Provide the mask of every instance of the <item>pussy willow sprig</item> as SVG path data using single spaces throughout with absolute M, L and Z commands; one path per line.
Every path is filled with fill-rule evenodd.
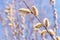
M 55 40 L 55 39 L 49 32 L 45 25 L 43 25 L 43 26 L 49 34 L 53 40 Z M 23 1 L 28 9 L 30 9 L 31 13 L 33 14 L 33 13 L 29 7 L 25 2 L 26 1 Z M 41 19 L 40 19 L 36 16 L 35 15 L 36 20 L 37 18 L 39 22 L 42 23 Z
M 57 30 L 58 26 L 57 19 L 57 11 L 55 7 L 56 1 L 57 0 L 50 0 L 51 5 L 53 10 L 53 15 L 54 23 L 54 27 L 56 31 L 56 36 L 57 34 Z

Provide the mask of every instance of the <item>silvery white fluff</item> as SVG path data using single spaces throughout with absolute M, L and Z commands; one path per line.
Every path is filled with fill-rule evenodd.
M 42 27 L 42 23 L 38 23 L 34 25 L 34 28 L 38 28 Z
M 55 1 L 57 0 L 50 0 L 50 3 L 53 5 L 55 5 Z
M 33 5 L 32 8 L 33 15 L 36 16 L 38 15 L 38 8 L 37 10 L 36 6 Z
M 50 24 L 49 20 L 46 18 L 44 18 L 43 22 L 46 27 L 48 27 Z
M 30 13 L 30 10 L 27 8 L 21 8 L 20 7 L 19 12 L 21 12 L 21 14 L 25 14 L 23 15 L 28 14 Z

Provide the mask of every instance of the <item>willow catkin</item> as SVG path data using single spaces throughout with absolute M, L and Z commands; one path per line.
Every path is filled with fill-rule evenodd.
M 10 7 L 6 7 L 4 11 L 6 15 L 10 15 Z
M 42 32 L 41 30 L 41 35 L 43 35 L 47 33 L 46 29 L 45 31 L 44 29 Z
M 11 22 L 12 22 L 16 19 L 13 17 L 7 16 L 8 20 Z
M 38 14 L 38 8 L 37 10 L 36 6 L 32 6 L 32 11 L 34 16 L 37 16 Z
M 53 5 L 55 5 L 55 1 L 57 0 L 50 0 L 50 3 Z
M 43 22 L 46 27 L 48 27 L 50 24 L 49 20 L 46 18 L 45 17 Z
M 60 36 L 56 36 L 56 40 L 60 40 Z
M 40 29 L 36 28 L 34 28 L 35 33 L 36 32 L 40 32 Z
M 10 15 L 14 15 L 13 11 L 14 12 L 12 5 L 10 3 L 9 7 L 6 7 L 5 11 L 4 9 L 5 13 L 5 14 Z
M 55 34 L 55 32 L 51 29 L 49 29 L 48 31 L 53 37 Z
M 34 25 L 34 28 L 38 28 L 42 27 L 42 23 L 36 23 L 38 24 Z
M 12 23 L 7 24 L 10 26 L 12 26 Z
M 20 7 L 19 12 L 26 14 L 29 14 L 30 12 L 30 10 L 26 8 L 21 8 Z
M 9 13 L 10 9 L 9 7 L 6 7 L 4 11 L 7 13 Z

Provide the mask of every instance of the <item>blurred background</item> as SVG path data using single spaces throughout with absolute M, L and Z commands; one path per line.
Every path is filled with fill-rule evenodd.
M 11 29 L 8 24 L 9 23 L 9 20 L 7 20 L 7 14 L 4 11 L 6 9 L 6 7 L 9 7 L 10 4 L 14 5 L 14 9 L 13 9 L 14 10 L 14 16 L 13 16 L 15 18 L 14 23 L 19 23 L 19 28 L 16 29 L 17 31 L 18 29 L 21 30 L 22 28 L 21 24 L 22 24 L 22 19 L 21 19 L 21 16 L 18 11 L 17 11 L 19 8 L 27 8 L 26 5 L 22 2 L 23 0 L 14 0 L 14 3 L 13 3 L 13 0 L 0 0 L 0 40 L 18 40 L 18 37 L 20 38 L 20 40 L 23 40 L 22 35 L 20 35 L 18 36 L 18 34 L 16 34 L 17 37 L 16 37 L 16 39 L 13 38 L 13 34 L 11 32 L 14 32 L 15 29 Z M 42 19 L 41 20 L 43 21 L 44 18 L 48 18 L 50 22 L 50 27 L 48 27 L 48 29 L 51 28 L 54 26 L 54 19 L 53 19 L 53 9 L 52 9 L 52 6 L 50 5 L 50 1 L 49 0 L 24 0 L 29 7 L 31 9 L 32 6 L 35 5 L 37 8 L 38 9 L 39 15 L 37 16 Z M 33 32 L 33 25 L 39 22 L 32 14 L 29 14 L 25 16 L 25 30 L 24 30 L 24 36 L 25 36 L 26 40 L 34 40 L 33 38 L 35 38 L 32 36 L 32 32 Z M 56 4 L 55 7 L 57 9 L 57 14 L 58 14 L 57 23 L 58 23 L 57 35 L 60 36 L 60 0 L 56 0 Z M 36 39 L 35 40 L 42 40 L 41 35 L 38 33 L 33 34 L 35 35 Z M 49 34 L 46 35 L 47 40 L 52 40 L 52 38 L 50 36 L 48 36 Z M 8 36 L 8 39 L 6 39 L 6 35 Z M 44 28 L 41 28 L 40 30 L 43 30 Z M 5 24 L 3 25 L 3 23 Z M 7 30 L 6 32 L 5 30 Z M 6 28 L 6 29 L 5 28 Z M 6 35 L 5 34 L 6 34 Z M 8 34 L 8 35 L 7 34 Z

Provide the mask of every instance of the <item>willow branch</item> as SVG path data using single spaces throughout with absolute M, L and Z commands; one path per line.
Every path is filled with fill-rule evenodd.
M 47 28 L 43 25 L 43 26 L 49 34 L 53 40 L 55 40 L 53 36 L 49 33 Z M 33 13 L 29 7 L 25 2 L 26 1 L 23 1 L 28 9 L 30 9 L 31 13 L 33 14 Z M 39 19 L 36 15 L 35 18 L 41 23 L 42 23 L 41 19 Z

